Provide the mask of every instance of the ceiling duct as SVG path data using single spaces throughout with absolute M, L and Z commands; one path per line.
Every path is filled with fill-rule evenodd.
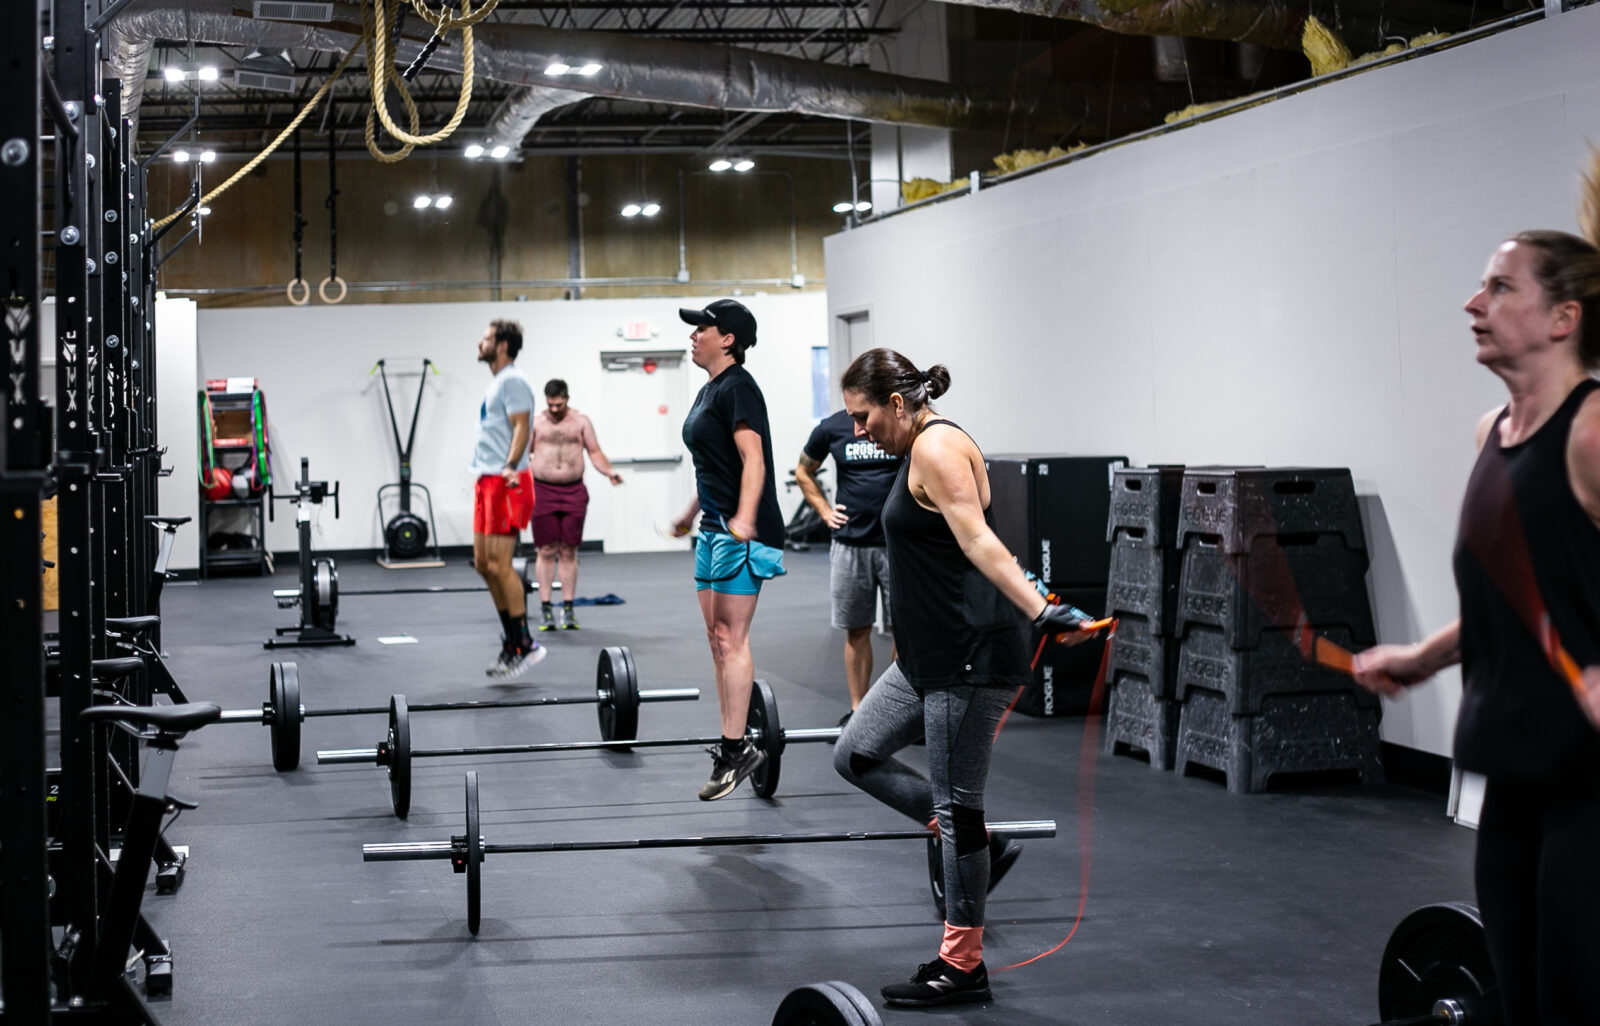
M 1376 47 L 1386 35 L 1413 35 L 1436 30 L 1462 29 L 1469 25 L 1470 9 L 1439 0 L 1319 0 L 1291 5 L 1280 0 L 938 0 L 947 4 L 1005 10 L 1031 15 L 1082 22 L 1122 34 L 1156 36 L 1164 35 L 1249 43 L 1282 50 L 1300 51 L 1306 18 L 1314 13 L 1323 24 L 1336 28 L 1351 46 Z
M 487 150 L 501 144 L 516 149 L 540 117 L 552 110 L 586 99 L 590 94 L 571 90 L 538 86 L 530 86 L 509 95 L 495 111 L 485 129 L 484 145 Z
M 476 72 L 479 77 L 526 85 L 543 84 L 547 66 L 577 59 L 601 63 L 599 73 L 579 79 L 563 78 L 562 85 L 590 95 L 733 111 L 786 112 L 825 117 L 948 128 L 988 128 L 1016 113 L 1011 98 L 982 96 L 939 82 L 775 55 L 757 51 L 611 33 L 572 31 L 525 24 L 483 23 L 475 28 Z M 158 8 L 144 3 L 122 13 L 111 24 L 104 53 L 115 74 L 123 80 L 123 112 L 136 118 L 153 44 L 167 39 L 226 45 L 344 51 L 353 44 L 362 22 L 358 6 L 332 4 L 332 20 L 325 25 L 300 25 L 239 16 L 230 0 L 191 0 Z M 1033 110 L 1029 122 L 1039 132 L 1065 132 L 1077 125 L 1078 117 L 1063 110 Z M 442 70 L 460 70 L 460 47 L 437 52 L 431 65 Z M 396 48 L 396 63 L 408 63 L 421 45 L 421 39 L 403 41 Z

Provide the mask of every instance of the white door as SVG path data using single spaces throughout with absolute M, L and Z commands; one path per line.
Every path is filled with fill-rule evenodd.
M 681 439 L 681 426 L 693 396 L 688 375 L 692 368 L 682 350 L 644 353 L 608 352 L 600 354 L 604 370 L 601 405 L 608 413 L 604 446 L 608 457 L 624 478 L 624 485 L 607 489 L 604 547 L 607 552 L 639 552 L 687 549 L 687 542 L 661 535 L 687 507 L 693 495 L 692 465 Z
M 845 370 L 857 356 L 873 348 L 870 314 L 866 309 L 837 315 L 829 352 L 830 400 L 830 409 L 838 409 L 843 405 L 838 383 Z

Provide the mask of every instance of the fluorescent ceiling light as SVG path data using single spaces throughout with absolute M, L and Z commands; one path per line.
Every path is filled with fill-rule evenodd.
M 476 143 L 468 145 L 464 151 L 464 156 L 469 159 L 477 159 L 484 155 L 485 150 L 483 146 Z
M 187 162 L 190 158 L 190 153 L 184 149 L 178 149 L 173 151 L 172 156 L 176 162 Z
M 432 199 L 427 195 L 419 195 L 414 198 L 413 204 L 415 209 L 425 209 L 432 204 Z
M 453 202 L 453 196 L 446 194 L 434 197 L 434 207 L 441 210 L 449 208 Z
M 547 66 L 545 70 L 545 75 L 556 76 L 567 75 L 572 69 L 566 63 L 555 62 Z
M 872 203 L 869 201 L 860 201 L 855 204 L 855 210 L 858 212 L 866 212 L 872 210 Z
M 494 159 L 504 159 L 510 152 L 510 147 L 503 145 L 497 145 L 490 150 L 490 156 Z
M 621 215 L 624 217 L 634 217 L 641 213 L 641 208 L 639 204 L 634 203 L 630 203 L 621 208 Z
M 163 69 L 163 75 L 167 82 L 175 83 L 184 81 L 186 74 L 181 68 L 170 66 Z
M 749 171 L 755 167 L 754 161 L 745 157 L 732 165 L 733 171 L 742 173 Z
M 216 81 L 219 77 L 219 69 L 213 66 L 204 66 L 198 69 L 197 77 L 202 81 Z
M 660 212 L 661 208 L 658 203 L 651 202 L 643 205 L 641 212 L 645 217 L 654 217 Z
M 714 172 L 721 172 L 729 170 L 733 165 L 731 161 L 723 158 L 719 158 L 708 165 L 708 169 Z
M 844 213 L 849 212 L 855 207 L 850 201 L 842 201 L 833 205 L 832 210 L 836 213 Z
M 581 76 L 592 76 L 598 73 L 602 67 L 601 63 L 593 62 L 589 62 L 575 69 L 575 73 Z
M 215 151 L 209 149 L 202 152 L 199 158 L 202 163 L 213 163 L 216 159 L 216 155 Z

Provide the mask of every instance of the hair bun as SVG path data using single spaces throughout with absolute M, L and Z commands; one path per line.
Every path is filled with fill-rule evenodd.
M 922 378 L 929 400 L 936 399 L 948 391 L 950 384 L 950 374 L 947 368 L 941 364 L 936 364 L 923 372 Z

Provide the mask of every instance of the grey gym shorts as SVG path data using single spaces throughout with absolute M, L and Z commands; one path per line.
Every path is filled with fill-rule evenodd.
M 852 546 L 833 541 L 830 548 L 831 625 L 836 629 L 856 629 L 873 626 L 876 616 L 876 595 L 880 589 L 883 595 L 884 627 L 886 631 L 891 628 L 889 611 L 890 577 L 885 547 Z

